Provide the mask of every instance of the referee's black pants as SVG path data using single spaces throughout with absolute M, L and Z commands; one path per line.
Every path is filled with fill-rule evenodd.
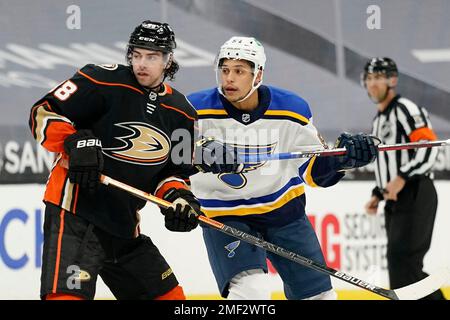
M 402 190 L 398 195 L 398 200 L 394 202 L 389 200 L 386 202 L 385 211 L 385 219 L 387 235 L 387 253 L 388 269 L 391 289 L 396 289 L 413 283 L 419 281 L 428 276 L 423 270 L 423 259 L 430 247 L 437 207 L 437 194 L 432 180 L 427 177 L 422 177 L 407 182 Z M 441 300 L 445 299 L 440 289 L 423 299 Z

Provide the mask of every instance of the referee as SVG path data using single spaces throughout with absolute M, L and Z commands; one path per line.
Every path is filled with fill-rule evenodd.
M 382 153 L 377 158 L 375 164 L 376 186 L 373 190 L 371 199 L 366 205 L 366 212 L 370 214 L 376 214 L 379 202 L 385 199 L 385 222 L 388 242 L 387 247 L 387 256 L 390 287 L 394 289 L 408 285 L 423 279 L 428 275 L 423 270 L 423 259 L 430 247 L 437 207 L 437 194 L 432 179 L 431 170 L 438 152 L 436 148 L 426 148 L 414 150 L 401 150 Z M 426 140 L 431 141 L 437 139 L 431 125 L 427 111 L 410 100 L 400 96 L 395 89 L 398 79 L 398 70 L 394 61 L 389 58 L 373 58 L 366 63 L 361 79 L 370 99 L 377 105 L 378 112 L 373 121 L 372 133 L 381 139 L 383 144 L 393 144 Z M 440 289 L 423 299 L 441 300 L 445 299 Z

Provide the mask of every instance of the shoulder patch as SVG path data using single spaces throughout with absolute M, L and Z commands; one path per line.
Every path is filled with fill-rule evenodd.
M 117 69 L 118 67 L 118 65 L 116 64 L 97 64 L 99 65 L 95 65 L 103 69 L 112 71 Z
M 420 115 L 415 115 L 411 117 L 413 118 L 415 125 L 415 127 L 418 128 L 426 126 L 426 123 L 424 121 L 422 116 Z

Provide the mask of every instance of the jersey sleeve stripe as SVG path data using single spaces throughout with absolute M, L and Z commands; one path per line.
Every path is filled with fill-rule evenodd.
M 423 117 L 427 127 L 429 127 L 431 129 L 433 128 L 429 119 L 429 115 L 426 109 L 422 108 L 420 109 Z
M 409 113 L 407 108 L 404 105 L 400 104 L 398 106 L 397 113 L 397 117 L 402 126 L 405 131 L 405 132 L 408 136 L 415 128 L 415 122 L 413 118 Z
M 53 112 L 53 111 L 48 101 L 44 101 L 43 103 L 33 106 L 30 113 L 29 124 L 32 133 L 34 138 L 37 139 L 38 134 L 37 125 L 38 127 L 41 123 L 42 118 L 44 118 L 46 114 L 48 115 L 57 116 L 57 114 Z M 67 119 L 62 116 L 59 116 L 64 119 L 66 119 L 70 124 L 70 120 Z
M 225 110 L 217 109 L 204 109 L 202 110 L 197 110 L 198 115 L 201 116 L 218 115 L 227 115 L 227 112 Z
M 415 103 L 408 99 L 404 98 L 399 98 L 398 101 L 402 107 L 406 108 L 406 113 L 412 116 L 421 114 L 420 113 L 420 109 Z
M 39 104 L 41 105 L 36 105 L 32 107 L 30 114 L 29 122 L 29 126 L 32 134 L 35 139 L 37 138 L 36 129 L 37 120 L 36 122 L 37 114 L 38 109 L 44 104 Z
M 95 83 L 100 85 L 111 86 L 115 86 L 124 87 L 132 90 L 137 92 L 141 94 L 143 94 L 145 93 L 141 90 L 132 86 L 126 84 L 118 83 L 111 83 L 100 81 L 97 80 L 91 77 L 84 73 L 80 70 L 78 70 L 78 73 L 89 80 Z
M 313 158 L 311 158 L 309 162 L 303 175 L 304 180 L 307 184 L 308 185 L 312 187 L 318 187 L 318 185 L 314 182 L 312 174 L 312 169 L 316 159 L 315 155 Z
M 303 124 L 305 125 L 309 123 L 310 122 L 308 118 L 297 113 L 291 111 L 281 110 L 267 110 L 264 115 L 265 116 L 272 116 L 277 117 L 282 116 L 295 119 L 299 121 Z
M 72 211 L 70 209 L 74 206 L 74 202 L 73 204 L 75 193 L 75 187 L 76 185 L 72 183 L 70 183 L 69 179 L 66 179 L 66 182 L 64 188 L 64 195 L 62 199 L 61 207 L 66 208 L 67 208 L 68 211 Z
M 423 108 L 419 108 L 420 114 L 423 121 L 427 127 L 431 128 L 431 124 L 429 120 L 428 114 L 427 114 L 425 109 Z
M 431 170 L 435 160 L 437 156 L 438 150 L 435 148 L 429 148 L 432 150 L 427 150 L 426 157 L 425 155 L 426 160 L 427 161 L 423 163 L 415 169 L 410 171 L 409 174 L 411 176 L 418 175 L 422 175 L 427 173 Z
M 413 177 L 415 175 L 422 175 L 430 171 L 432 167 L 433 164 L 434 163 L 429 161 L 431 156 L 432 150 L 429 150 L 425 156 L 425 157 L 427 161 L 420 164 L 421 165 L 416 166 L 414 170 L 412 170 L 407 174 L 411 177 Z
M 427 149 L 421 149 L 417 150 L 413 159 L 408 163 L 404 166 L 400 168 L 400 170 L 404 176 L 411 177 L 416 174 L 424 174 L 431 169 L 437 154 L 437 149 L 435 154 L 431 148 Z
M 34 107 L 32 109 L 30 117 L 30 127 L 33 135 L 38 142 L 51 152 L 63 152 L 63 142 L 66 137 L 76 132 L 70 120 L 65 117 L 52 112 L 48 101 Z
M 47 183 L 47 187 L 44 196 L 44 201 L 52 203 L 62 208 L 71 213 L 76 214 L 77 209 L 79 189 L 79 185 L 71 183 L 69 180 L 66 167 L 61 164 L 68 161 L 67 155 L 60 154 L 55 164 L 52 169 Z

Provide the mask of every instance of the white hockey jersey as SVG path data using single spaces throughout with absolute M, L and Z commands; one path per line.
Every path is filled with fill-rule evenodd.
M 305 213 L 305 185 L 325 187 L 336 183 L 343 175 L 330 170 L 326 162 L 315 158 L 261 162 L 246 164 L 243 172 L 239 174 L 223 174 L 199 173 L 191 176 L 192 191 L 200 200 L 203 212 L 209 217 L 242 216 L 260 223 L 270 223 L 274 225 L 286 224 Z M 244 112 L 234 108 L 215 88 L 192 94 L 187 97 L 197 110 L 199 119 L 200 136 L 213 137 L 237 148 L 241 154 L 267 154 L 321 149 L 325 146 L 312 122 L 312 115 L 308 104 L 296 94 L 270 86 L 262 86 L 258 89 L 259 97 L 259 106 L 251 112 Z

